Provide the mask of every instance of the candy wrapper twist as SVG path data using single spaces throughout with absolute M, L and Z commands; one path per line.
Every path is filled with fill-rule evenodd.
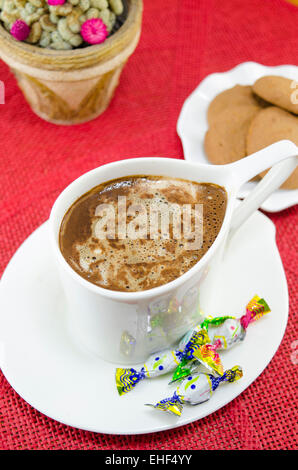
M 150 404 L 146 404 L 146 406 L 150 406 L 177 416 L 181 416 L 184 404 L 197 405 L 205 402 L 209 400 L 214 392 L 220 384 L 228 382 L 232 383 L 240 379 L 243 375 L 242 368 L 237 365 L 225 372 L 221 377 L 217 377 L 211 374 L 199 373 L 189 376 L 183 380 L 174 393 L 172 397 L 164 399 L 154 405 Z

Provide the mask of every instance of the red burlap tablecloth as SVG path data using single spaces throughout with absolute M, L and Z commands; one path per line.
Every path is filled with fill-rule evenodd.
M 0 268 L 2 272 L 18 246 L 42 223 L 47 220 L 52 204 L 62 189 L 81 174 L 104 163 L 130 157 L 161 156 L 172 158 L 183 158 L 182 147 L 176 132 L 176 123 L 183 101 L 207 74 L 227 70 L 244 61 L 256 61 L 267 65 L 298 64 L 297 48 L 298 34 L 298 8 L 281 0 L 182 0 L 145 0 L 143 31 L 139 46 L 125 68 L 115 96 L 108 110 L 95 121 L 75 127 L 60 127 L 43 122 L 31 112 L 6 65 L 0 63 L 0 78 L 6 85 L 6 104 L 0 106 L 0 125 L 1 145 L 0 168 L 1 195 L 0 224 Z M 297 401 L 295 395 L 297 367 L 293 353 L 297 334 L 294 321 L 297 308 L 297 207 L 269 216 L 276 226 L 278 244 L 289 285 L 290 315 L 285 337 L 276 355 L 262 375 L 240 396 L 222 409 L 202 420 L 174 430 L 150 435 L 128 436 L 112 436 L 82 431 L 61 424 L 46 417 L 31 407 L 18 396 L 0 372 L 0 449 L 244 449 L 297 449 Z

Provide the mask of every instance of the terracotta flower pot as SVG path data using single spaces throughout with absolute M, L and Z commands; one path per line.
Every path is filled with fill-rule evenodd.
M 56 51 L 49 49 L 45 49 L 22 42 L 17 41 L 0 25 L 0 58 L 7 63 L 17 78 L 18 83 L 31 107 L 36 114 L 47 121 L 58 124 L 70 125 L 85 122 L 93 119 L 102 113 L 108 106 L 117 86 L 121 72 L 126 62 L 135 49 L 140 36 L 143 4 L 141 0 L 127 0 L 128 8 L 127 18 L 122 27 L 102 44 L 69 51 Z

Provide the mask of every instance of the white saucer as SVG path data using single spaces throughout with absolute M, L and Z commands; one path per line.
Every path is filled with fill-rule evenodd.
M 154 432 L 174 428 L 199 419 L 217 410 L 235 398 L 253 382 L 268 364 L 280 344 L 286 327 L 288 312 L 288 298 L 287 285 L 282 265 L 275 242 L 275 229 L 271 221 L 260 212 L 256 212 L 242 227 L 232 240 L 222 265 L 221 284 L 210 299 L 207 313 L 243 315 L 246 303 L 256 293 L 265 298 L 273 311 L 250 326 L 244 343 L 238 345 L 222 354 L 224 368 L 239 364 L 243 367 L 244 376 L 238 383 L 222 385 L 208 402 L 197 406 L 185 406 L 182 416 L 178 418 L 145 406 L 144 403 L 152 403 L 171 395 L 175 387 L 167 385 L 171 376 L 141 382 L 136 388 L 125 396 L 119 397 L 114 381 L 115 365 L 105 362 L 77 346 L 72 340 L 65 326 L 65 301 L 52 260 L 48 244 L 47 222 L 35 231 L 22 245 L 9 263 L 0 283 L 0 365 L 8 381 L 20 396 L 39 411 L 56 420 L 81 429 L 112 434 L 133 434 Z
M 245 85 L 251 85 L 256 80 L 262 76 L 267 75 L 277 75 L 286 77 L 298 81 L 298 66 L 286 65 L 272 67 L 268 67 L 254 62 L 245 62 L 226 72 L 222 73 L 215 73 L 207 76 L 184 102 L 177 124 L 177 130 L 182 142 L 184 153 L 184 158 L 187 160 L 210 164 L 204 150 L 204 137 L 208 128 L 207 119 L 207 110 L 210 103 L 215 96 L 221 92 L 238 84 Z M 272 194 L 261 206 L 262 209 L 269 212 L 276 212 L 292 206 L 298 203 L 298 190 L 291 190 L 279 189 Z M 244 197 L 256 186 L 257 182 L 249 182 L 242 187 L 238 197 Z

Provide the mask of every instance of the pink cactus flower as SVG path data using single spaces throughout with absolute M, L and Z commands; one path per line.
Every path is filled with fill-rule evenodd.
M 11 35 L 16 39 L 20 41 L 24 41 L 29 36 L 30 32 L 30 28 L 25 22 L 25 21 L 18 19 L 13 24 L 10 31 Z
M 105 41 L 105 40 L 108 35 L 108 31 L 106 26 L 103 21 L 99 18 L 94 18 L 86 21 L 82 24 L 80 33 L 84 40 L 85 41 L 90 44 L 99 44 Z

